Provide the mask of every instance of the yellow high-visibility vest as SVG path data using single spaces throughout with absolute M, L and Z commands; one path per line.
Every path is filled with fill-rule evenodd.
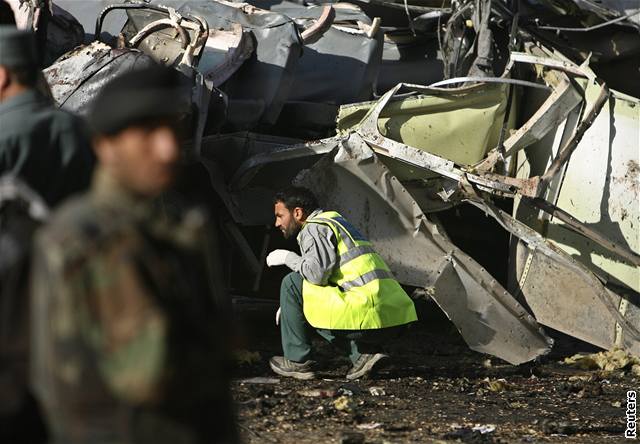
M 332 230 L 337 240 L 338 262 L 331 275 L 326 286 L 315 285 L 304 279 L 303 284 L 303 309 L 306 319 L 314 328 L 354 330 L 375 329 L 403 325 L 417 320 L 415 308 L 411 299 L 393 276 L 385 262 L 373 249 L 371 243 L 362 236 L 358 231 L 337 212 L 327 211 L 307 220 L 305 224 L 314 223 L 326 225 Z

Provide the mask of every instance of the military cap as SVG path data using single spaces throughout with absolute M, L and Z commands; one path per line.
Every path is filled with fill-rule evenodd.
M 94 133 L 99 134 L 113 135 L 126 128 L 156 118 L 179 118 L 185 108 L 181 105 L 184 101 L 180 93 L 181 89 L 180 74 L 175 70 L 158 65 L 129 71 L 116 77 L 104 86 L 94 101 L 88 115 L 88 121 Z
M 18 30 L 14 25 L 0 25 L 0 65 L 8 67 L 23 67 L 36 66 L 38 62 L 35 36 L 33 32 Z

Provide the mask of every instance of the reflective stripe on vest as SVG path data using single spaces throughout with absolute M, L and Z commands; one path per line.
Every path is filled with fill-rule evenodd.
M 347 250 L 347 252 L 339 256 L 340 265 L 344 265 L 350 261 L 356 258 L 365 254 L 370 254 L 375 253 L 374 249 L 368 245 L 364 245 L 360 246 L 356 246 Z
M 305 280 L 303 286 L 303 309 L 308 322 L 314 327 L 321 328 L 353 330 L 382 328 L 405 324 L 417 320 L 414 304 L 395 279 L 385 262 L 375 251 L 367 239 L 337 212 L 324 212 L 306 222 L 317 223 L 328 226 L 336 236 L 338 260 L 326 286 L 315 285 Z
M 395 279 L 390 271 L 382 270 L 373 270 L 368 272 L 361 276 L 356 279 L 346 282 L 341 283 L 339 286 L 345 290 L 349 290 L 356 287 L 360 287 L 365 285 L 377 279 Z

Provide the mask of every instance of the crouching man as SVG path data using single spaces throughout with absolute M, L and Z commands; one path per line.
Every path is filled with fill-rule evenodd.
M 324 338 L 347 353 L 353 365 L 345 378 L 352 380 L 364 377 L 388 357 L 379 350 L 381 341 L 397 333 L 400 327 L 417 320 L 415 308 L 412 301 L 396 280 L 383 260 L 375 251 L 370 243 L 346 220 L 336 212 L 319 209 L 315 196 L 306 188 L 292 187 L 277 194 L 275 198 L 275 226 L 281 230 L 285 238 L 296 236 L 302 256 L 288 250 L 275 250 L 267 256 L 267 266 L 286 265 L 293 271 L 282 280 L 279 315 L 281 326 L 281 337 L 284 355 L 270 358 L 271 369 L 278 374 L 299 379 L 312 379 L 315 375 L 312 353 L 309 324 Z

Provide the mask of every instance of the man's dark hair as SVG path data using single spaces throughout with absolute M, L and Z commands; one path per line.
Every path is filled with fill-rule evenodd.
M 291 186 L 276 193 L 273 203 L 282 202 L 288 210 L 292 211 L 295 207 L 301 207 L 307 216 L 319 207 L 316 197 L 311 191 L 306 188 Z
M 9 75 L 13 81 L 14 81 L 25 87 L 32 88 L 36 86 L 38 78 L 38 69 L 35 67 L 31 67 L 22 66 L 18 67 L 8 67 Z

